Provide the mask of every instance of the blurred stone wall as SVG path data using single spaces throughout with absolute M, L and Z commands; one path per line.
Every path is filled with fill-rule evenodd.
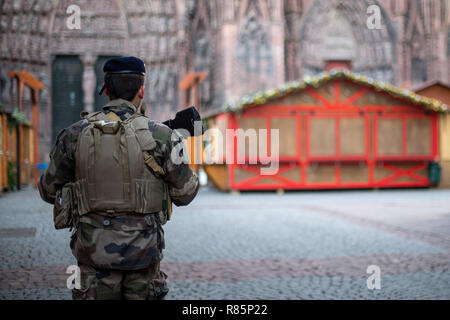
M 326 59 L 352 59 L 354 71 L 377 79 L 405 87 L 425 81 L 437 80 L 450 81 L 450 0 L 263 0 L 96 0 L 14 0 L 0 2 L 0 102 L 4 109 L 11 111 L 17 104 L 17 94 L 7 71 L 28 70 L 46 85 L 40 95 L 39 134 L 41 161 L 45 161 L 53 138 L 57 133 L 52 130 L 54 108 L 65 108 L 52 102 L 52 90 L 58 90 L 58 82 L 52 89 L 52 65 L 58 57 L 73 56 L 81 60 L 82 88 L 82 108 L 89 111 L 98 108 L 96 94 L 102 74 L 99 63 L 112 56 L 135 55 L 144 59 L 148 71 L 146 81 L 146 100 L 149 116 L 158 120 L 164 120 L 174 115 L 185 100 L 184 93 L 178 90 L 178 83 L 188 71 L 208 72 L 208 78 L 201 84 L 201 110 L 205 113 L 221 108 L 226 102 L 252 92 L 276 86 L 286 81 L 295 80 L 320 72 Z M 381 18 L 381 29 L 369 29 L 366 24 L 368 17 L 367 8 L 371 5 L 378 6 Z M 80 29 L 69 29 L 67 21 L 71 15 L 66 11 L 71 4 L 80 7 Z M 30 105 L 29 91 L 25 90 L 24 105 Z

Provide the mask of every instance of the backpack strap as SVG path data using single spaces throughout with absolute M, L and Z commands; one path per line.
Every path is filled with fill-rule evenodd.
M 144 161 L 147 166 L 154 172 L 160 175 L 164 175 L 165 173 L 164 169 L 157 163 L 153 156 L 148 153 L 147 151 L 143 151 Z

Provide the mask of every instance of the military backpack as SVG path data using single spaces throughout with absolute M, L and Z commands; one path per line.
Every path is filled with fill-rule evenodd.
M 90 212 L 103 212 L 108 214 L 135 213 L 145 214 L 158 213 L 163 224 L 171 217 L 171 203 L 167 184 L 161 179 L 164 175 L 164 170 L 149 153 L 157 146 L 148 126 L 148 118 L 136 113 L 129 118 L 123 121 L 112 112 L 105 114 L 100 111 L 83 116 L 89 123 L 82 131 L 78 139 L 75 155 L 76 170 L 75 175 L 77 181 L 65 185 L 57 194 L 54 210 L 54 222 L 57 229 L 75 226 L 80 216 Z

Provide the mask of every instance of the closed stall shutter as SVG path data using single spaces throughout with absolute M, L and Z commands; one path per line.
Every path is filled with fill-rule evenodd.
M 398 117 L 394 117 L 382 118 L 378 119 L 378 137 L 377 135 L 378 143 L 378 147 L 376 151 L 379 156 L 401 156 L 403 152 L 403 139 L 402 118 Z
M 330 116 L 328 117 L 319 117 L 311 116 L 309 120 L 309 149 L 308 156 L 313 157 L 321 157 L 326 156 L 335 157 L 337 152 L 336 147 L 336 141 L 335 136 L 336 128 L 336 118 Z

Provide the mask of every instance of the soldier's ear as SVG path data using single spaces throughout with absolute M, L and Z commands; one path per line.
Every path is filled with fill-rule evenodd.
M 141 86 L 141 87 L 138 92 L 138 96 L 141 100 L 142 99 L 144 98 L 145 86 Z
M 110 96 L 108 90 L 104 84 L 103 85 L 103 89 L 104 87 L 103 92 L 108 98 L 110 98 Z

